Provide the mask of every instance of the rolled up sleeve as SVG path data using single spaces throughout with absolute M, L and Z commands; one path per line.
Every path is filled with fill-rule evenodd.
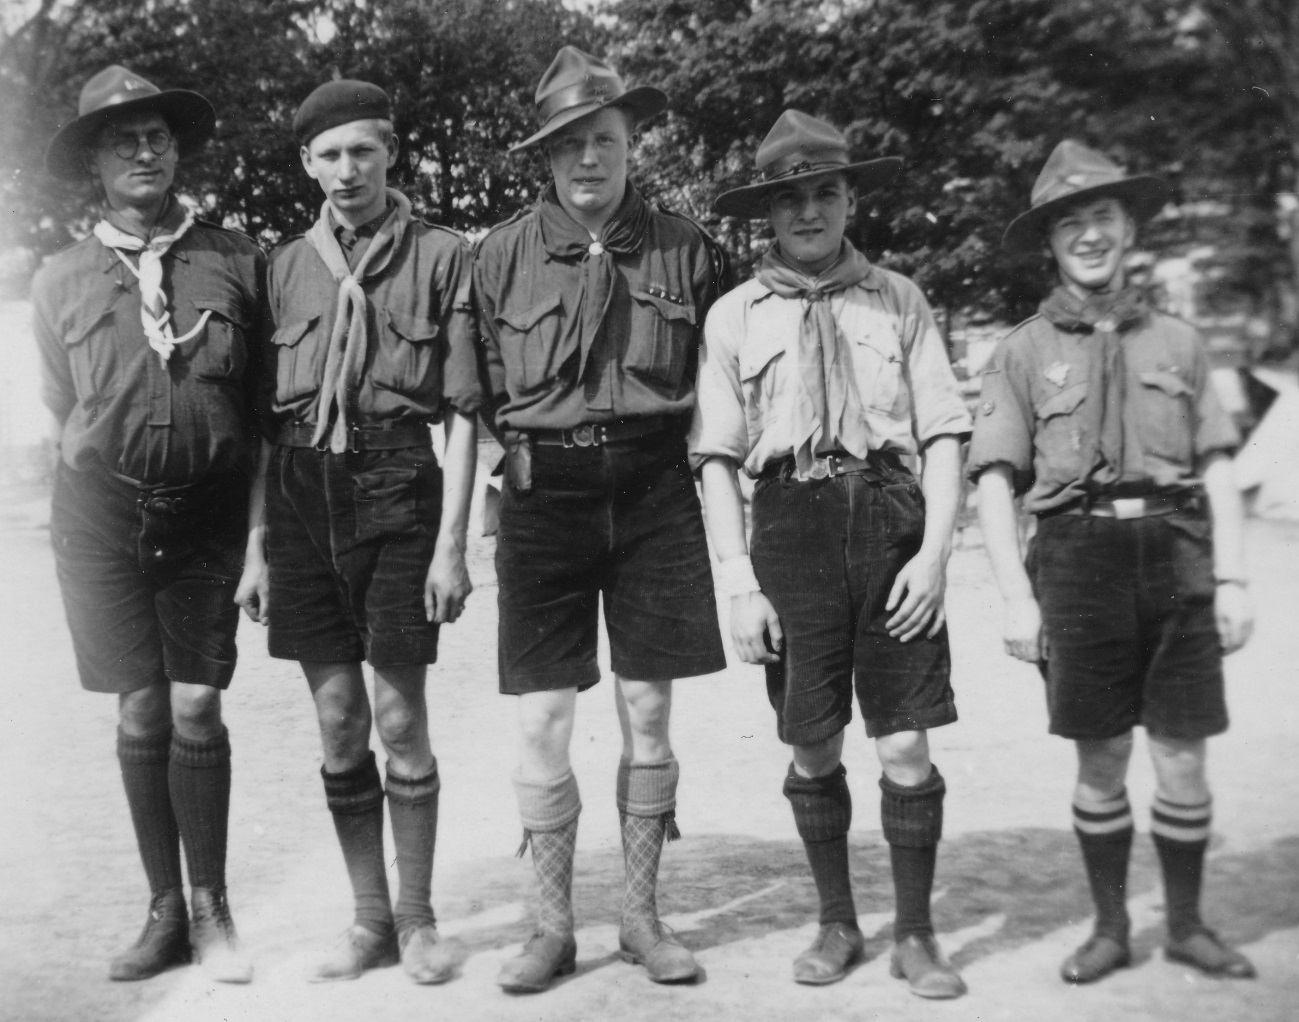
M 1023 492 L 1031 483 L 1033 476 L 1033 423 L 1031 402 L 1024 374 L 1004 341 L 989 361 L 982 377 L 982 387 L 967 464 L 967 475 L 972 481 L 993 464 L 1008 464 L 1014 472 L 1016 493 Z
M 928 303 L 915 285 L 907 280 L 905 327 L 911 336 L 906 339 L 914 418 L 913 429 L 916 441 L 922 447 L 937 436 L 954 435 L 962 439 L 968 438 L 972 428 L 971 417 L 958 388 L 945 344 Z
M 697 472 L 709 457 L 728 456 L 738 465 L 743 465 L 750 451 L 744 398 L 739 375 L 739 336 L 725 316 L 727 306 L 723 304 L 710 310 L 705 325 L 703 342 L 700 349 L 696 385 L 696 400 L 688 442 L 691 469 Z

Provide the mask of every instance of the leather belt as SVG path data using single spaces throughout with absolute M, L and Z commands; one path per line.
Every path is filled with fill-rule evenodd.
M 670 421 L 667 416 L 651 416 L 641 418 L 594 424 L 584 424 L 568 429 L 536 429 L 528 431 L 534 444 L 548 446 L 560 446 L 565 448 L 582 447 L 598 447 L 608 443 L 650 435 L 667 429 Z
M 895 474 L 907 471 L 896 454 L 889 452 L 871 452 L 865 460 L 843 452 L 832 452 L 815 458 L 808 474 L 808 479 L 819 480 L 852 474 L 861 474 L 875 477 L 875 481 L 890 482 Z M 796 463 L 792 455 L 765 465 L 759 475 L 760 478 L 778 477 L 788 479 L 795 478 Z
M 1180 512 L 1199 513 L 1205 509 L 1201 494 L 1185 494 L 1119 498 L 1104 500 L 1084 500 L 1064 508 L 1047 512 L 1045 516 L 1055 514 L 1102 517 L 1123 520 L 1167 515 Z
M 350 427 L 348 431 L 348 451 L 366 451 L 432 447 L 432 441 L 429 424 L 425 422 L 394 423 Z M 312 423 L 290 423 L 282 424 L 276 434 L 274 442 L 280 446 L 296 448 L 312 448 L 317 446 L 311 442 L 316 428 Z M 328 451 L 330 434 L 328 430 L 318 449 Z

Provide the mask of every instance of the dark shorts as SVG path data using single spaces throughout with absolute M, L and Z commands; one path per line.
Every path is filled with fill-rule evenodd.
M 246 543 L 248 480 L 244 474 L 230 474 L 193 486 L 149 490 L 162 499 L 145 504 L 138 487 L 101 471 L 75 471 L 60 463 L 53 484 L 51 535 L 57 573 L 82 686 L 91 691 L 126 693 L 169 681 L 227 688 L 235 669 L 238 609 L 233 600 L 242 568 Z
M 598 682 L 598 608 L 602 594 L 614 673 L 631 680 L 656 681 L 713 673 L 725 669 L 710 563 L 699 501 L 686 459 L 684 439 L 658 434 L 597 447 L 569 448 L 537 445 L 533 451 L 533 491 L 519 495 L 508 482 L 503 489 L 496 560 L 499 589 L 499 666 L 501 691 L 510 694 L 592 686 Z
M 1138 724 L 1159 737 L 1193 739 L 1223 732 L 1227 727 L 1220 641 L 1215 621 L 1210 522 L 1202 516 L 1178 515 L 1122 520 L 1059 514 L 1041 519 L 1030 550 L 1028 567 L 1042 614 L 1049 659 L 1044 669 L 1051 733 L 1074 739 L 1105 739 L 1125 734 Z
M 437 661 L 438 626 L 426 621 L 423 593 L 441 518 L 442 472 L 430 447 L 334 454 L 307 448 L 275 446 L 270 460 L 267 484 L 267 549 L 270 573 L 269 651 L 272 657 L 309 662 L 367 662 L 376 667 L 428 664 Z
M 887 634 L 885 604 L 897 573 L 919 551 L 924 531 L 924 498 L 911 473 L 898 469 L 885 484 L 852 474 L 815 482 L 766 477 L 758 481 L 752 498 L 752 560 L 759 583 L 779 616 L 785 640 L 781 661 L 766 668 L 768 695 L 777 716 L 778 737 L 789 745 L 812 745 L 837 735 L 851 722 L 854 684 L 868 735 L 873 738 L 901 731 L 931 729 L 957 720 L 950 680 L 950 658 L 946 628 L 932 639 L 922 637 L 903 643 Z

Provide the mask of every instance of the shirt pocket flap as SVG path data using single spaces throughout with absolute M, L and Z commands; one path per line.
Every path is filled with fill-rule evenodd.
M 672 300 L 664 292 L 647 291 L 632 288 L 630 292 L 633 298 L 639 302 L 652 306 L 664 318 L 670 320 L 684 320 L 693 326 L 696 321 L 695 306 Z
M 1060 415 L 1068 415 L 1075 411 L 1087 395 L 1087 386 L 1084 382 L 1069 387 L 1045 399 L 1037 406 L 1036 413 L 1039 418 L 1046 419 Z
M 114 305 L 113 301 L 89 303 L 87 307 L 78 311 L 76 318 L 72 320 L 63 332 L 63 342 L 68 347 L 72 347 L 84 341 L 89 335 L 112 311 Z
M 521 333 L 527 333 L 547 314 L 561 306 L 560 294 L 555 293 L 526 308 L 503 308 L 497 314 L 497 318 L 507 324 L 515 330 Z
M 226 297 L 194 298 L 193 303 L 198 312 L 210 311 L 244 329 L 249 325 L 249 317 L 245 314 L 243 302 Z
M 742 381 L 749 381 L 760 375 L 764 368 L 778 356 L 784 353 L 785 347 L 783 338 L 777 334 L 765 334 L 758 332 L 745 339 L 740 352 L 740 377 Z
M 319 320 L 319 316 L 312 317 L 287 324 L 280 327 L 275 331 L 272 340 L 276 345 L 290 347 L 295 345 L 315 327 Z
M 1153 387 L 1162 391 L 1170 397 L 1179 397 L 1191 394 L 1191 388 L 1179 375 L 1165 370 L 1143 371 L 1138 374 L 1140 380 L 1144 385 Z
M 389 308 L 385 310 L 388 323 L 393 332 L 408 342 L 414 344 L 428 343 L 437 337 L 439 331 L 438 324 L 424 316 L 412 316 Z
M 855 334 L 854 339 L 856 343 L 872 350 L 884 361 L 900 365 L 902 360 L 901 343 L 896 333 L 891 329 L 879 329 Z

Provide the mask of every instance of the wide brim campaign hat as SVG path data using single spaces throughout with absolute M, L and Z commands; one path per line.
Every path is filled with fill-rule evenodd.
M 510 147 L 509 152 L 515 153 L 533 146 L 570 123 L 609 107 L 622 107 L 631 111 L 635 123 L 639 123 L 665 110 L 668 101 L 665 93 L 651 85 L 626 89 L 621 77 L 605 62 L 573 46 L 563 46 L 551 63 L 536 90 L 535 101 L 540 127 L 533 135 Z
M 182 155 L 188 155 L 212 136 L 215 128 L 216 113 L 209 101 L 199 94 L 188 90 L 162 90 L 150 81 L 120 65 L 112 65 L 93 76 L 80 91 L 77 117 L 59 130 L 48 145 L 45 156 L 45 167 L 52 176 L 68 180 L 84 179 L 89 175 L 84 153 L 101 129 L 112 120 L 125 115 L 155 111 L 165 119 L 177 141 Z
M 831 172 L 843 173 L 860 194 L 888 183 L 901 169 L 902 160 L 896 157 L 885 157 L 855 162 L 851 160 L 849 143 L 843 134 L 827 122 L 795 109 L 783 111 L 758 148 L 755 158 L 759 179 L 753 183 L 728 190 L 716 198 L 713 209 L 721 215 L 753 219 L 768 217 L 767 199 L 775 189 L 789 183 Z
M 1045 242 L 1046 230 L 1052 218 L 1059 215 L 1065 208 L 1080 201 L 1093 201 L 1111 197 L 1120 200 L 1133 218 L 1140 224 L 1155 215 L 1168 200 L 1170 189 L 1166 182 L 1152 175 L 1127 175 L 1119 165 L 1102 153 L 1073 140 L 1066 139 L 1058 144 L 1049 156 L 1032 189 L 1030 209 L 1013 220 L 1004 233 L 1001 245 L 1007 253 L 1022 255 L 1040 252 Z

